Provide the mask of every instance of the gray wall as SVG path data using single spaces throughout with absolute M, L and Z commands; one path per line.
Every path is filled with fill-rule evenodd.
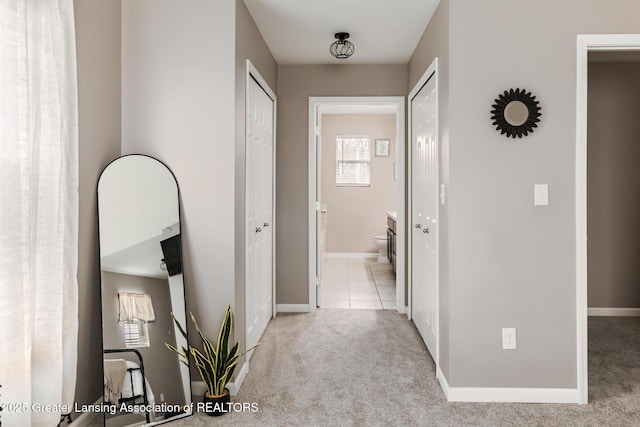
M 161 403 L 161 392 L 164 396 L 167 404 L 185 404 L 182 388 L 178 358 L 174 353 L 165 347 L 165 342 L 175 347 L 176 343 L 173 322 L 170 314 L 172 311 L 168 280 L 106 272 L 102 272 L 102 301 L 103 345 L 105 349 L 126 349 L 123 327 L 119 324 L 119 305 L 118 294 L 123 292 L 148 294 L 151 298 L 156 321 L 147 323 L 150 347 L 137 348 L 143 358 L 145 374 L 155 397 L 156 404 Z M 128 353 L 117 353 L 106 357 L 111 358 L 122 358 L 137 362 L 137 357 Z
M 448 380 L 450 386 L 576 388 L 575 168 L 576 70 L 576 35 L 584 33 L 640 33 L 640 3 L 628 1 L 603 2 L 598 0 L 582 0 L 519 2 L 500 0 L 463 1 L 450 0 L 450 123 L 449 244 L 450 370 Z M 541 102 L 543 116 L 538 130 L 523 140 L 509 140 L 495 131 L 489 118 L 491 106 L 498 93 L 512 87 L 524 87 L 533 92 Z M 517 351 L 502 351 L 501 346 L 501 327 L 517 327 L 518 347 Z M 550 206 L 533 206 L 533 184 L 549 183 Z
M 328 216 L 327 243 L 327 252 L 350 253 L 373 253 L 377 251 L 372 238 L 377 235 L 386 236 L 387 220 L 386 211 L 396 211 L 396 183 L 394 179 L 394 164 L 396 160 L 396 114 L 324 114 L 322 118 L 321 193 L 322 202 L 327 204 Z M 371 160 L 371 185 L 367 187 L 336 187 L 336 139 L 337 135 L 366 135 L 370 136 Z M 390 152 L 388 157 L 375 157 L 375 140 L 380 138 L 390 139 Z
M 276 218 L 277 228 L 276 237 L 278 244 L 276 249 L 277 265 L 277 294 L 276 299 L 278 304 L 308 304 L 309 298 L 308 267 L 309 259 L 308 220 L 308 113 L 310 96 L 406 96 L 407 83 L 407 64 L 373 65 L 278 65 L 278 72 L 277 167 L 277 195 Z
M 120 154 L 121 111 L 120 42 L 120 1 L 86 0 L 75 0 L 75 15 L 79 100 L 79 253 L 78 265 L 79 321 L 77 379 L 75 401 L 80 404 L 92 404 L 102 397 L 104 383 L 100 377 L 102 359 L 100 305 L 100 279 L 96 208 L 96 187 L 99 174 L 106 165 Z
M 151 155 L 166 163 L 175 175 L 181 192 L 181 219 L 182 223 L 184 274 L 188 309 L 193 312 L 204 332 L 212 337 L 216 335 L 227 305 L 235 303 L 235 244 L 234 224 L 236 220 L 235 201 L 235 88 L 235 0 L 190 0 L 186 2 L 167 0 L 123 0 L 122 5 L 122 153 L 142 153 Z M 189 328 L 191 342 L 196 335 L 194 328 Z
M 593 62 L 589 64 L 588 125 L 588 237 L 588 307 L 640 308 L 640 220 L 640 143 L 640 122 L 637 117 L 640 110 L 640 62 Z
M 246 340 L 245 281 L 245 181 L 245 124 L 246 114 L 245 110 L 246 82 L 246 60 L 248 58 L 275 93 L 276 83 L 277 65 L 246 7 L 243 0 L 236 0 L 236 30 L 235 75 L 235 206 L 236 213 L 235 230 L 235 299 L 236 303 L 234 309 L 235 336 L 240 342 L 241 349 L 245 347 Z
M 187 303 L 207 335 L 216 336 L 227 304 L 232 304 L 234 310 L 236 339 L 244 346 L 245 335 L 244 286 L 244 119 L 245 61 L 248 57 L 275 91 L 276 89 L 276 64 L 247 10 L 242 0 L 207 1 L 191 0 L 186 4 L 165 0 L 124 0 L 122 9 L 123 131 L 123 153 L 139 152 L 152 155 L 165 162 L 175 174 L 181 190 L 183 241 Z M 196 331 L 189 329 L 192 339 Z
M 409 70 L 409 82 L 407 93 L 411 92 L 435 58 L 438 58 L 439 85 L 438 89 L 439 117 L 440 165 L 440 182 L 449 188 L 450 178 L 449 155 L 449 62 L 450 0 L 441 0 L 436 12 L 427 27 L 412 56 L 408 66 Z M 440 275 L 440 350 L 440 368 L 449 379 L 449 320 L 450 316 L 449 307 L 449 260 L 450 256 L 449 233 L 449 209 L 448 205 L 441 205 L 439 214 L 440 224 L 439 234 L 440 238 Z M 404 292 L 408 299 L 408 291 Z
M 304 304 L 308 303 L 307 136 L 309 96 L 406 95 L 435 55 L 440 58 L 440 87 L 442 182 L 448 187 L 448 203 L 441 211 L 441 366 L 451 386 L 576 387 L 575 272 L 575 59 L 576 33 L 639 33 L 640 3 L 620 0 L 607 3 L 595 0 L 512 2 L 505 0 L 443 0 L 408 65 L 285 65 L 277 67 L 277 87 L 279 98 L 277 191 L 278 303 Z M 236 22 L 240 6 L 233 0 L 210 2 L 196 0 L 177 6 L 167 0 L 124 0 L 122 21 L 123 119 L 124 152 L 145 152 L 167 162 L 181 183 L 185 242 L 185 264 L 188 300 L 207 333 L 216 331 L 227 303 L 239 297 L 236 259 L 240 229 L 228 226 L 238 220 L 238 165 L 236 108 Z M 101 360 L 95 333 L 98 327 L 97 260 L 95 227 L 95 183 L 101 167 L 119 154 L 116 140 L 120 134 L 119 1 L 76 0 L 80 105 L 80 350 L 77 402 L 91 402 L 101 395 L 101 384 L 91 373 L 97 369 L 89 360 Z M 539 130 L 522 141 L 511 141 L 498 134 L 489 123 L 490 104 L 499 92 L 518 85 L 533 90 L 542 102 L 543 115 Z M 500 327 L 518 327 L 518 351 L 501 351 Z M 550 207 L 534 207 L 532 190 L 534 183 L 550 183 Z M 258 66 L 265 77 L 273 78 L 268 69 Z M 540 358 L 541 349 L 550 349 Z

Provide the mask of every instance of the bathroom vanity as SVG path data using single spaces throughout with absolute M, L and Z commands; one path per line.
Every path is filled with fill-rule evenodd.
M 396 240 L 397 212 L 387 212 L 387 256 L 392 267 L 394 274 L 396 273 Z

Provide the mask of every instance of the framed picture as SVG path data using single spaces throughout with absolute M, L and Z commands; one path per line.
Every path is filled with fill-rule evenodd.
M 388 139 L 376 139 L 375 142 L 375 155 L 378 157 L 387 157 L 389 156 L 390 148 L 390 140 Z

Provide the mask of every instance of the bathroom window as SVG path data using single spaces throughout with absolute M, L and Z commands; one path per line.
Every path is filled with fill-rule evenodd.
M 370 136 L 338 136 L 336 139 L 336 186 L 370 186 L 371 176 L 370 161 L 371 163 Z

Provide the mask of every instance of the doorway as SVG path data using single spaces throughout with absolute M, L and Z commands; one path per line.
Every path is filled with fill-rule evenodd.
M 330 108 L 323 109 L 321 119 L 319 173 L 322 224 L 320 230 L 321 291 L 318 296 L 318 306 L 324 308 L 355 309 L 396 309 L 396 281 L 393 256 L 389 256 L 389 250 L 393 240 L 388 232 L 396 222 L 397 196 L 397 179 L 395 175 L 396 155 L 396 114 L 392 107 L 383 106 L 378 108 L 357 109 L 347 112 Z
M 576 285 L 577 365 L 578 403 L 583 404 L 588 404 L 588 317 L 589 313 L 588 304 L 588 281 L 589 261 L 587 241 L 588 226 L 587 219 L 588 206 L 587 199 L 588 190 L 587 186 L 588 178 L 587 171 L 588 155 L 587 148 L 589 83 L 588 79 L 589 59 L 589 54 L 593 52 L 600 54 L 608 52 L 616 53 L 640 51 L 640 35 L 621 35 L 578 35 L 577 42 L 577 109 L 576 132 Z M 591 312 L 596 315 L 596 310 Z
M 396 263 L 397 267 L 395 282 L 395 307 L 398 312 L 406 313 L 405 294 L 404 246 L 405 166 L 405 128 L 404 97 L 311 97 L 309 101 L 309 265 L 309 311 L 313 311 L 321 300 L 323 277 L 323 268 L 326 258 L 326 238 L 327 222 L 330 221 L 331 208 L 324 205 L 321 190 L 322 170 L 321 165 L 322 141 L 321 136 L 323 114 L 363 114 L 381 112 L 395 114 L 396 163 L 396 236 Z M 384 226 L 386 218 L 381 218 L 380 222 Z M 374 151 L 376 141 L 370 146 Z M 363 263 L 362 268 L 368 268 Z

